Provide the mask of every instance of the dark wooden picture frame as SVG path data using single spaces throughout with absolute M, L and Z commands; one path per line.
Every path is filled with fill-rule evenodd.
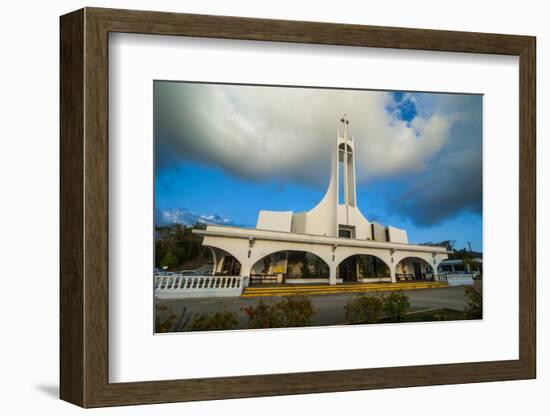
M 92 407 L 327 392 L 536 378 L 536 257 L 536 151 L 535 147 L 536 111 L 536 41 L 534 37 L 522 36 L 367 26 L 124 10 L 86 8 L 62 16 L 60 22 L 60 118 L 61 151 L 60 274 L 60 395 L 62 399 L 83 407 Z M 520 69 L 519 116 L 520 183 L 519 188 L 519 359 L 515 360 L 298 373 L 123 383 L 109 383 L 108 374 L 108 118 L 108 34 L 116 32 L 354 46 L 510 55 L 518 56 Z

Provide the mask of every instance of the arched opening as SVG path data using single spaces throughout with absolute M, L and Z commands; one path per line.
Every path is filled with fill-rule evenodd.
M 377 257 L 372 255 L 362 255 L 352 255 L 341 262 L 338 266 L 336 276 L 344 282 L 352 282 L 361 281 L 364 279 L 390 279 L 390 270 L 388 266 L 384 261 Z
M 260 259 L 252 266 L 250 276 L 251 280 L 251 284 L 272 283 L 306 283 L 329 282 L 329 267 L 325 261 L 313 253 L 301 251 L 279 251 L 270 254 Z
M 212 254 L 211 269 L 210 274 L 215 275 L 235 276 L 239 276 L 241 272 L 241 263 L 232 255 L 228 252 L 222 249 L 216 247 L 208 246 Z
M 234 257 L 230 255 L 223 257 L 221 263 L 222 265 L 219 274 L 223 275 L 238 276 L 240 275 L 241 265 L 239 261 Z
M 425 260 L 421 258 L 417 257 L 406 257 L 398 262 L 396 266 L 396 280 L 400 281 L 415 280 L 433 280 L 433 269 L 431 265 Z

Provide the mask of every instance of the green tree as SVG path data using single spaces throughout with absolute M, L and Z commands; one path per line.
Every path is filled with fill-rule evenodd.
M 157 240 L 155 243 L 155 267 L 162 267 L 160 264 L 162 259 L 163 259 L 167 252 L 165 242 L 162 240 Z
M 175 255 L 170 251 L 168 251 L 165 255 L 160 262 L 160 266 L 163 267 L 172 268 L 178 265 L 178 261 Z
M 459 256 L 463 263 L 464 267 L 464 271 L 473 271 L 473 267 L 475 263 L 474 263 L 472 255 L 464 250 L 460 252 Z
M 210 252 L 207 247 L 202 246 L 202 237 L 193 233 L 193 228 L 204 228 L 203 226 L 187 227 L 180 224 L 172 224 L 174 225 L 155 227 L 156 234 L 155 249 L 155 267 L 163 267 L 162 261 L 167 257 L 172 265 L 172 268 L 176 267 L 180 267 L 187 262 L 191 263 L 190 267 L 194 268 L 202 263 L 204 264 L 210 257 Z M 166 254 L 170 252 L 176 259 L 176 264 L 173 263 L 171 257 Z

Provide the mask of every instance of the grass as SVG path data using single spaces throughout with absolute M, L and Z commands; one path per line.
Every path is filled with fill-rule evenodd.
M 400 323 L 423 322 L 451 321 L 468 320 L 472 319 L 468 318 L 463 311 L 446 308 L 440 308 L 427 311 L 408 312 L 405 316 L 404 320 Z M 397 323 L 389 317 L 382 317 L 377 321 L 370 324 L 391 323 Z M 343 325 L 360 325 L 369 324 L 366 322 L 359 322 L 355 323 L 346 323 Z
M 467 318 L 463 311 L 456 310 L 447 308 L 441 308 L 428 311 L 411 312 L 406 314 L 404 322 L 422 322 L 445 321 L 467 320 L 470 318 Z M 379 323 L 385 323 L 392 322 L 387 318 L 383 318 L 379 320 Z

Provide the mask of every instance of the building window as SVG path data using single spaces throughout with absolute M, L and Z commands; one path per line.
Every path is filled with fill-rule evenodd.
M 355 238 L 355 227 L 340 225 L 339 224 L 338 237 L 341 238 Z

